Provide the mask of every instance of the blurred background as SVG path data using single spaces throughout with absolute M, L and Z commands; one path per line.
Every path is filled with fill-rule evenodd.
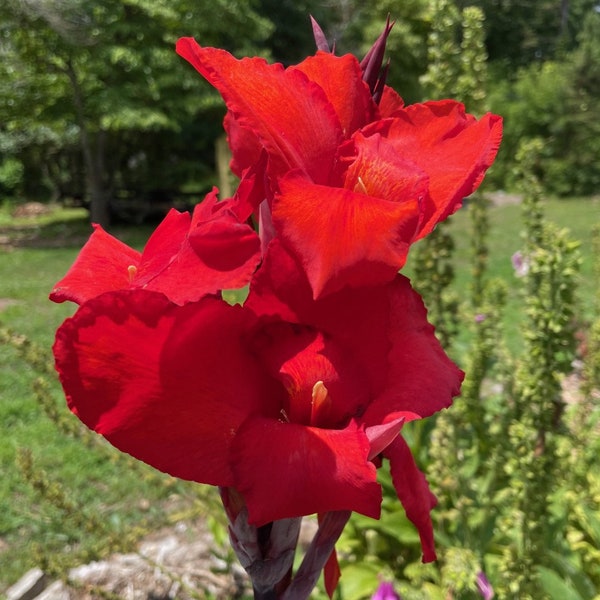
M 389 83 L 410 103 L 460 94 L 458 81 L 436 88 L 427 76 L 439 7 L 432 0 L 323 1 L 260 0 L 5 0 L 0 8 L 0 199 L 47 201 L 98 207 L 95 217 L 106 225 L 112 217 L 140 221 L 164 212 L 166 205 L 190 206 L 215 184 L 216 156 L 224 108 L 218 96 L 186 62 L 174 55 L 174 42 L 181 36 L 194 36 L 200 43 L 224 48 L 238 56 L 259 55 L 288 65 L 315 51 L 308 15 L 315 16 L 339 53 L 352 52 L 361 57 L 379 33 L 387 13 L 397 21 L 388 45 L 391 64 Z M 501 153 L 492 173 L 495 188 L 511 189 L 518 143 L 537 136 L 545 141 L 539 166 L 547 192 L 565 196 L 595 194 L 600 182 L 600 7 L 595 0 L 456 0 L 441 10 L 455 26 L 446 42 L 456 41 L 455 49 L 438 45 L 447 61 L 460 60 L 461 29 L 451 11 L 473 6 L 481 8 L 485 21 L 486 75 L 481 87 L 487 101 L 466 108 L 472 112 L 490 110 L 504 115 L 506 131 Z

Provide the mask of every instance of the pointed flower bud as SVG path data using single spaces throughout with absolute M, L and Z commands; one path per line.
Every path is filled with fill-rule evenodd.
M 368 85 L 371 91 L 373 98 L 377 102 L 381 97 L 387 76 L 389 64 L 382 68 L 383 61 L 387 39 L 392 28 L 395 22 L 390 22 L 390 18 L 388 14 L 384 30 L 362 60 L 360 66 L 363 72 L 363 79 Z

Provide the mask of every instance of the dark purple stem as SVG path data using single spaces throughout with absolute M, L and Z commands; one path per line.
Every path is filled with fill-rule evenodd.
M 351 511 L 337 511 L 326 513 L 305 555 L 301 565 L 288 588 L 281 597 L 281 600 L 306 600 L 311 594 L 326 563 L 334 549 L 335 545 L 351 515 Z

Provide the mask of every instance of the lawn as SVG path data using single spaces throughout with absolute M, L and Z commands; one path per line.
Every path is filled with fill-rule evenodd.
M 53 376 L 43 376 L 50 381 L 50 405 L 59 415 L 59 424 L 49 418 L 33 392 L 33 384 L 43 375 L 27 364 L 13 345 L 4 342 L 0 347 L 0 467 L 3 476 L 0 480 L 0 591 L 13 582 L 44 555 L 66 564 L 93 557 L 107 550 L 107 539 L 125 539 L 133 529 L 149 530 L 178 515 L 173 511 L 200 511 L 208 500 L 204 497 L 198 502 L 200 487 L 178 482 L 151 469 L 127 459 L 100 443 L 90 445 L 84 438 L 66 434 L 60 427 L 60 422 L 75 422 L 67 410 L 58 385 Z M 62 210 L 30 220 L 12 220 L 5 208 L 0 215 L 0 323 L 35 342 L 49 358 L 54 332 L 61 321 L 74 312 L 74 305 L 57 305 L 48 301 L 47 296 L 53 285 L 67 270 L 90 231 L 85 214 L 78 209 Z M 506 312 L 506 324 L 511 348 L 519 348 L 520 300 L 518 290 L 521 282 L 513 273 L 510 256 L 522 246 L 519 205 L 506 203 L 491 210 L 490 275 L 504 278 L 511 290 Z M 587 199 L 549 200 L 546 207 L 548 217 L 559 225 L 569 227 L 573 238 L 580 240 L 583 259 L 581 278 L 582 320 L 589 320 L 592 315 L 594 288 L 591 248 L 592 227 L 600 222 L 600 201 Z M 467 208 L 451 218 L 451 227 L 457 246 L 455 264 L 457 275 L 455 289 L 464 295 L 469 283 L 469 219 Z M 55 486 L 45 493 L 54 493 L 55 503 L 44 500 L 16 466 L 17 457 L 23 449 L 29 450 L 35 470 L 29 479 L 46 479 Z M 119 227 L 111 233 L 137 248 L 142 246 L 150 231 L 148 227 L 133 228 Z M 88 531 L 82 531 L 82 522 L 91 524 Z
M 40 563 L 40 554 L 52 556 L 54 563 L 75 564 L 80 560 L 91 559 L 104 551 L 109 540 L 122 542 L 133 528 L 151 529 L 173 518 L 173 511 L 196 510 L 196 487 L 179 482 L 139 463 L 124 459 L 107 445 L 99 443 L 91 449 L 80 439 L 64 433 L 47 415 L 36 398 L 32 387 L 41 374 L 22 360 L 17 349 L 7 342 L 0 345 L 0 477 L 0 591 L 11 584 L 28 569 Z M 0 230 L 4 244 L 0 248 L 0 298 L 4 308 L 0 312 L 0 324 L 38 344 L 49 361 L 54 332 L 63 320 L 74 312 L 74 305 L 69 303 L 58 305 L 47 300 L 48 294 L 56 280 L 67 270 L 90 231 L 85 212 L 66 211 L 38 220 L 39 228 L 31 222 L 19 221 L 8 227 L 6 215 L 0 218 Z M 54 487 L 44 493 L 59 495 L 58 506 L 44 500 L 23 477 L 16 465 L 18 454 L 26 448 L 32 456 L 36 477 L 45 476 Z M 68 422 L 77 423 L 68 411 L 55 378 L 51 376 L 50 403 Z M 151 230 L 122 228 L 114 233 L 132 245 L 141 246 Z M 82 532 L 82 521 L 96 530 Z M 20 240 L 15 248 L 9 244 L 7 237 Z

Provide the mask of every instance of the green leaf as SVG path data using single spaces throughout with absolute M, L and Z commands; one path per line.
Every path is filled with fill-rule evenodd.
M 581 524 L 585 531 L 593 540 L 596 545 L 600 546 L 600 517 L 598 514 L 587 507 L 582 507 L 581 510 L 584 518 L 580 519 Z
M 549 595 L 551 600 L 587 600 L 569 585 L 553 570 L 538 566 L 537 568 L 540 581 L 545 592 Z
M 377 566 L 366 563 L 356 564 L 352 564 L 344 565 L 340 582 L 341 595 L 344 600 L 360 600 L 371 597 L 379 585 L 381 571 Z
M 580 565 L 575 565 L 568 558 L 557 552 L 550 552 L 548 555 L 557 571 L 571 583 L 582 597 L 587 599 L 591 599 L 595 597 L 596 591 L 594 584 L 582 569 Z

